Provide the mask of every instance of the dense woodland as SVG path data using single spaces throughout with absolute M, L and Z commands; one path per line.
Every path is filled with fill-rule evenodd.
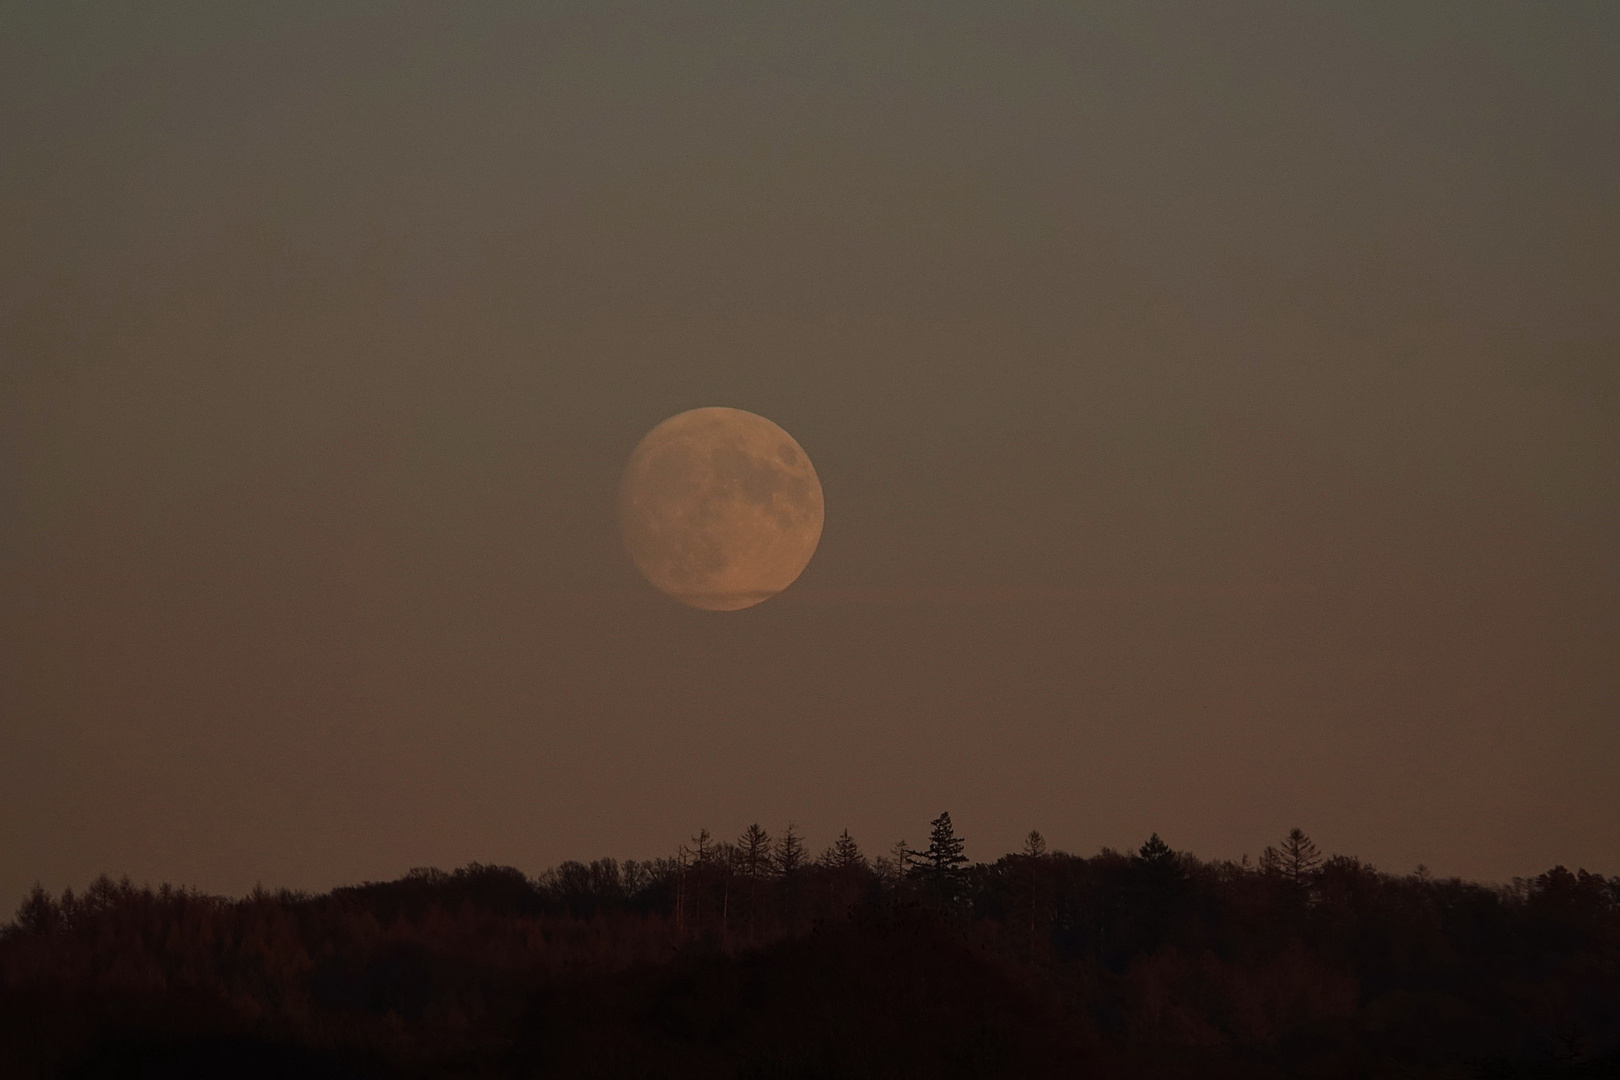
M 775 837 L 754 826 L 732 843 L 701 833 L 670 859 L 565 863 L 534 878 L 509 867 L 476 865 L 312 894 L 261 891 L 237 900 L 99 879 L 81 893 L 32 893 L 0 936 L 0 1076 L 439 1076 L 820 1078 L 851 1077 L 1487 1077 L 1620 1076 L 1620 880 L 1558 868 L 1504 887 L 1381 872 L 1351 857 L 1324 858 L 1298 829 L 1254 863 L 1205 862 L 1151 837 L 1138 851 L 1081 857 L 1053 851 L 1033 832 L 1020 853 L 970 864 L 947 814 L 939 817 L 926 846 L 868 857 L 847 833 L 816 858 L 792 828 Z

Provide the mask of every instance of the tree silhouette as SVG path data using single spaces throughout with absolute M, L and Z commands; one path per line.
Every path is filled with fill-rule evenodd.
M 777 842 L 774 855 L 775 867 L 782 876 L 791 875 L 804 868 L 806 861 L 805 845 L 794 824 L 790 822 Z
M 449 873 L 435 868 L 313 895 L 259 889 L 238 900 L 99 877 L 80 894 L 31 891 L 0 935 L 0 1075 L 244 1075 L 289 1075 L 896 1076 L 1068 1076 L 1093 1063 L 1101 1076 L 1251 1075 L 1257 1060 L 1274 1076 L 1390 1075 L 1596 1078 L 1620 1072 L 1620 879 L 1560 867 L 1504 887 L 1380 871 L 1352 857 L 1323 858 L 1299 829 L 1270 851 L 1268 877 L 1233 861 L 1204 862 L 1154 836 L 1129 855 L 1106 849 L 1090 858 L 1046 852 L 1029 836 L 1020 852 L 967 868 L 963 843 L 942 813 L 920 864 L 905 880 L 852 871 L 860 852 L 846 829 L 822 866 L 806 866 L 799 841 L 791 885 L 771 880 L 775 851 L 764 830 L 751 826 L 734 846 L 699 835 L 674 858 L 564 863 L 533 878 L 512 867 L 473 865 Z M 741 872 L 760 893 L 759 930 L 738 950 L 726 939 L 728 879 Z M 904 901 L 938 895 L 951 921 Z
M 873 861 L 873 869 L 879 879 L 887 884 L 897 884 L 905 879 L 911 858 L 908 842 L 902 838 L 891 847 L 888 854 L 879 856 Z
M 1284 875 L 1296 885 L 1304 883 L 1321 863 L 1321 855 L 1319 849 L 1299 827 L 1293 827 L 1283 842 L 1281 853 L 1281 864 Z
M 40 884 L 36 883 L 19 908 L 16 914 L 16 924 L 22 932 L 33 934 L 42 934 L 50 932 L 61 922 L 61 909 Z
M 950 905 L 960 898 L 962 883 L 961 864 L 968 862 L 964 852 L 965 843 L 956 833 L 947 810 L 931 822 L 930 842 L 927 848 L 919 852 L 907 852 L 920 860 L 919 872 L 943 904 Z
M 924 851 L 911 851 L 906 854 L 923 861 L 923 871 L 935 876 L 956 873 L 958 867 L 967 861 L 964 851 L 965 841 L 956 835 L 947 810 L 931 822 L 930 843 Z
M 839 836 L 830 850 L 831 858 L 830 863 L 834 868 L 848 871 L 865 869 L 868 863 L 856 843 L 846 828 Z
M 1028 956 L 1032 960 L 1035 953 L 1036 931 L 1040 902 L 1040 867 L 1036 864 L 1045 857 L 1047 852 L 1047 843 L 1043 835 L 1037 830 L 1032 829 L 1026 836 L 1021 854 L 1028 863 L 1027 883 L 1028 897 Z
M 766 876 L 772 869 L 771 836 L 756 823 L 750 825 L 743 833 L 737 843 L 739 854 L 739 869 L 746 877 L 755 878 Z
M 1282 856 L 1278 848 L 1272 845 L 1267 845 L 1261 852 L 1257 864 L 1258 870 L 1263 874 L 1271 876 L 1282 876 Z
M 692 848 L 682 843 L 676 852 L 680 870 L 677 886 L 676 922 L 679 929 L 685 930 L 687 903 L 689 897 L 695 899 L 694 918 L 701 927 L 702 906 L 701 874 L 710 862 L 712 836 L 706 828 L 701 828 L 698 834 L 691 838 Z M 689 882 L 689 877 L 697 877 L 694 881 Z
M 1175 851 L 1154 832 L 1147 841 L 1142 844 L 1138 852 L 1138 859 L 1151 866 L 1163 865 L 1173 863 L 1175 859 Z
M 1283 840 L 1280 848 L 1268 845 L 1261 854 L 1258 866 L 1262 872 L 1281 877 L 1296 886 L 1307 884 L 1322 862 L 1320 850 L 1300 828 L 1294 826 Z
M 738 871 L 747 879 L 749 887 L 748 920 L 749 940 L 756 941 L 760 906 L 760 882 L 774 870 L 770 836 L 759 824 L 753 823 L 743 832 L 736 845 Z

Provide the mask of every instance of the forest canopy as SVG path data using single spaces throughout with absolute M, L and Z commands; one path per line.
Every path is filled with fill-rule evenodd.
M 260 890 L 237 900 L 104 878 L 56 897 L 37 887 L 0 934 L 0 1037 L 22 1075 L 641 1076 L 1067 1076 L 1086 1063 L 1105 1076 L 1612 1076 L 1620 1066 L 1620 880 L 1561 867 L 1503 886 L 1384 873 L 1352 857 L 1324 855 L 1295 828 L 1254 862 L 1202 861 L 1154 834 L 1135 851 L 1071 856 L 1032 831 L 1019 853 L 970 863 L 948 814 L 939 815 L 921 849 L 902 842 L 870 858 L 847 831 L 815 856 L 792 825 L 774 835 L 756 824 L 729 842 L 701 830 L 668 858 L 564 863 L 533 877 L 511 867 L 476 864 L 310 894 Z

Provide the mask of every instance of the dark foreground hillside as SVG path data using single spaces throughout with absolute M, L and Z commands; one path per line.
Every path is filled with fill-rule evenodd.
M 1152 840 L 1136 854 L 1048 855 L 1033 835 L 1029 852 L 969 867 L 945 819 L 928 850 L 870 864 L 847 838 L 815 863 L 756 834 L 735 845 L 700 842 L 676 860 L 566 864 L 534 880 L 511 868 L 476 866 L 310 895 L 259 893 L 237 901 L 100 880 L 81 896 L 33 894 L 0 938 L 0 1075 L 94 1077 L 1015 1077 L 1620 1077 L 1620 881 L 1558 869 L 1507 888 L 1381 874 L 1352 859 L 1320 860 L 1302 835 L 1255 867 L 1201 862 Z

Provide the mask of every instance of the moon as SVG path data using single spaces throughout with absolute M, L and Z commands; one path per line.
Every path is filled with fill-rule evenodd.
M 730 612 L 759 604 L 787 588 L 801 574 L 817 548 L 823 527 L 824 505 L 821 484 L 805 451 L 786 431 L 762 416 L 734 408 L 708 407 L 683 412 L 658 424 L 635 447 L 624 472 L 619 491 L 619 514 L 624 543 L 639 572 L 658 590 L 692 608 Z

